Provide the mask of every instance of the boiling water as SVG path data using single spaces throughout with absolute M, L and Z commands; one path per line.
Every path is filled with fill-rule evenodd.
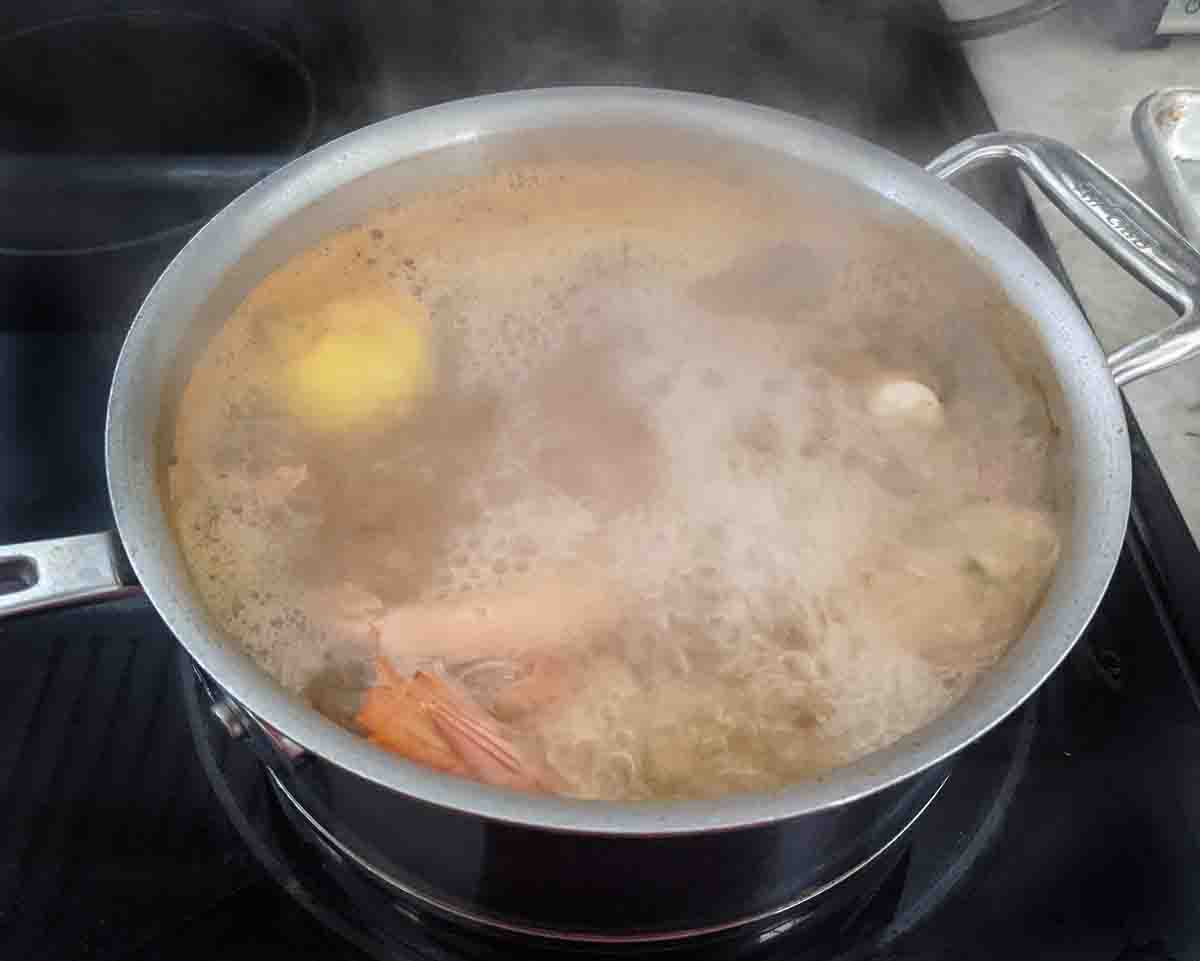
M 169 478 L 177 532 L 200 593 L 223 628 L 281 683 L 348 725 L 381 653 L 404 676 L 420 668 L 447 672 L 558 774 L 568 794 L 592 798 L 676 798 L 773 788 L 850 761 L 915 729 L 952 705 L 1024 629 L 1055 566 L 1067 444 L 1054 421 L 1055 396 L 1023 319 L 979 265 L 935 232 L 816 176 L 794 188 L 750 183 L 695 166 L 564 161 L 518 167 L 414 198 L 295 257 L 258 286 L 208 344 L 181 399 Z M 544 682 L 532 708 L 513 693 L 532 679 Z

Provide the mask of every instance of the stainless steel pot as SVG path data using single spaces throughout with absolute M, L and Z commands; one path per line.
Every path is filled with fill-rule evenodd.
M 107 425 L 107 474 L 118 532 L 12 546 L 0 552 L 0 562 L 23 587 L 0 598 L 0 614 L 121 595 L 139 586 L 203 672 L 226 728 L 256 744 L 286 802 L 343 854 L 380 879 L 448 912 L 555 937 L 656 938 L 733 925 L 811 898 L 886 849 L 936 793 L 952 756 L 1019 706 L 1060 662 L 1087 624 L 1108 583 L 1122 543 L 1130 499 L 1130 457 L 1118 385 L 1200 352 L 1194 305 L 1200 286 L 1200 254 L 1137 198 L 1083 156 L 1053 141 L 1026 135 L 986 134 L 950 150 L 924 170 L 852 136 L 779 112 L 706 96 L 632 88 L 561 88 L 481 97 L 411 113 L 350 134 L 295 161 L 243 194 L 201 230 L 168 267 L 145 301 L 127 337 L 112 384 Z M 320 237 L 443 177 L 466 174 L 608 131 L 628 151 L 647 156 L 666 140 L 698 150 L 721 150 L 796 171 L 814 167 L 842 176 L 908 210 L 986 261 L 1015 304 L 1032 318 L 1036 338 L 1059 379 L 1072 446 L 1074 507 L 1062 560 L 1041 610 L 995 669 L 946 715 L 892 745 L 830 774 L 774 793 L 674 804 L 591 803 L 527 796 L 448 777 L 392 757 L 328 721 L 280 688 L 220 632 L 197 598 L 164 510 L 162 469 L 175 400 L 196 351 L 262 277 Z M 942 181 L 992 159 L 1015 161 L 1081 229 L 1181 314 L 1178 322 L 1105 358 L 1074 301 L 1037 258 L 987 212 Z

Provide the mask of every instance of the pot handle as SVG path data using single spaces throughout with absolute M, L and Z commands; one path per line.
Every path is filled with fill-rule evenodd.
M 0 547 L 0 618 L 55 607 L 112 599 L 139 591 L 136 579 L 115 531 L 37 541 Z
M 1053 139 L 1029 134 L 1000 132 L 974 136 L 945 151 L 926 166 L 926 171 L 944 180 L 988 162 L 1003 160 L 1015 162 L 1068 218 L 1130 274 L 1180 313 L 1175 322 L 1116 350 L 1107 359 L 1116 384 L 1123 385 L 1200 353 L 1200 317 L 1196 314 L 1200 295 L 1200 251 L 1131 191 L 1085 155 Z

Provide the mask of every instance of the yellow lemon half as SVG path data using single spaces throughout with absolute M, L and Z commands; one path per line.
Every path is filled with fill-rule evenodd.
M 332 302 L 322 309 L 320 321 L 322 332 L 311 346 L 288 363 L 283 376 L 288 408 L 316 430 L 336 430 L 351 427 L 384 413 L 402 417 L 434 383 L 434 367 L 429 334 L 429 314 L 415 298 L 390 293 L 362 294 Z

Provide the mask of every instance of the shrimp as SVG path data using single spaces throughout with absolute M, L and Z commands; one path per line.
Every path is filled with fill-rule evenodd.
M 469 771 L 459 754 L 448 745 L 423 703 L 411 681 L 405 679 L 383 658 L 376 662 L 377 682 L 368 689 L 354 720 L 372 743 L 394 753 L 443 772 L 467 776 Z
M 355 584 L 346 582 L 320 591 L 314 609 L 320 613 L 323 627 L 329 634 L 371 648 L 402 666 L 434 661 L 464 663 L 492 658 L 519 658 L 587 644 L 617 629 L 624 610 L 615 590 L 560 573 L 537 584 L 502 592 L 475 593 L 463 601 L 422 602 L 391 606 Z
M 376 662 L 380 680 L 369 690 L 355 720 L 372 743 L 415 762 L 487 784 L 538 793 L 560 793 L 565 785 L 554 770 L 515 743 L 504 726 L 473 700 L 470 695 L 437 674 L 419 670 L 406 680 L 383 657 Z
M 579 645 L 616 628 L 622 610 L 611 594 L 598 585 L 588 584 L 560 575 L 523 590 L 473 594 L 466 601 L 413 604 L 395 607 L 381 613 L 373 622 L 381 652 L 401 662 L 414 656 L 460 662 L 490 657 L 510 657 Z
M 601 586 L 559 576 L 522 591 L 476 596 L 463 603 L 442 602 L 386 607 L 372 596 L 348 584 L 328 596 L 337 634 L 375 647 L 377 681 L 368 691 L 354 721 L 373 744 L 438 770 L 498 786 L 548 793 L 560 792 L 563 783 L 553 770 L 517 746 L 504 722 L 521 721 L 560 702 L 581 680 L 570 653 L 617 628 L 622 608 Z M 430 665 L 447 666 L 464 678 L 472 677 L 471 690 L 482 690 L 486 706 Z

